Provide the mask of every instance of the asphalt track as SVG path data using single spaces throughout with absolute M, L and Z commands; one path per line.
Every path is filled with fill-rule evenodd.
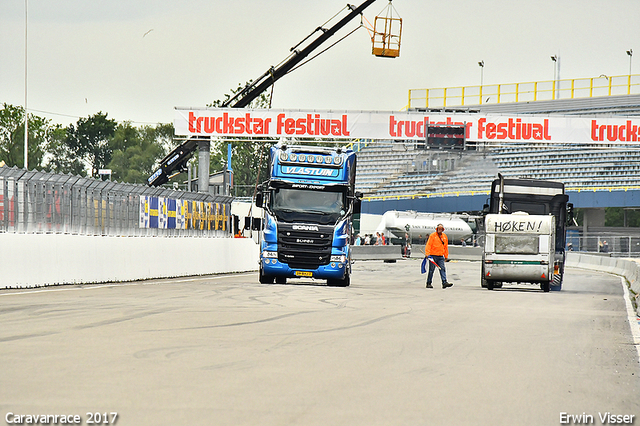
M 0 424 L 14 424 L 19 415 L 78 415 L 85 425 L 91 413 L 107 413 L 108 423 L 117 411 L 117 425 L 562 425 L 562 415 L 593 415 L 593 424 L 602 424 L 597 413 L 636 416 L 640 415 L 640 367 L 630 328 L 619 277 L 568 268 L 563 291 L 543 293 L 537 287 L 520 285 L 493 291 L 479 288 L 479 262 L 451 262 L 446 265 L 454 287 L 443 291 L 435 278 L 435 289 L 425 289 L 418 258 L 389 264 L 378 261 L 356 262 L 350 288 L 330 288 L 322 282 L 300 281 L 283 285 L 259 285 L 256 273 L 115 284 L 53 287 L 41 290 L 0 290 Z

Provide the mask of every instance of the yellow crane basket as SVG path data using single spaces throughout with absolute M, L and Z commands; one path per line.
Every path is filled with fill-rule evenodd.
M 388 5 L 382 13 L 375 17 L 372 40 L 372 54 L 379 57 L 386 57 L 395 58 L 399 56 L 400 52 L 401 35 L 402 31 L 402 20 L 393 6 L 391 0 Z M 394 11 L 396 16 L 394 18 Z

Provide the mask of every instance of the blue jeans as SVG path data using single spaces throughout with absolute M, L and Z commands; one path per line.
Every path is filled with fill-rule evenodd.
M 438 256 L 432 255 L 430 256 L 440 268 L 440 274 L 442 282 L 443 283 L 447 282 L 446 278 L 445 261 L 444 256 Z M 431 261 L 427 261 L 429 265 L 428 277 L 426 283 L 432 283 L 433 276 L 435 268 L 435 266 Z

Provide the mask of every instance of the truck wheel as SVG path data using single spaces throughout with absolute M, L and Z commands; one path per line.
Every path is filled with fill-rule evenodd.
M 494 288 L 494 281 L 492 280 L 486 280 L 486 288 L 489 290 L 493 290 Z
M 275 280 L 276 284 L 286 284 L 286 277 L 276 277 Z
M 340 280 L 334 279 L 329 279 L 327 280 L 327 284 L 328 286 L 339 287 L 348 287 L 350 284 L 350 275 L 347 274 L 344 279 Z
M 262 284 L 273 284 L 274 280 L 274 277 L 272 276 L 264 275 L 262 271 L 262 269 L 260 269 L 259 278 L 259 282 Z

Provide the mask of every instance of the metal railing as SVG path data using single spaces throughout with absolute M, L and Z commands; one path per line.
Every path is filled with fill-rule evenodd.
M 609 76 L 602 75 L 598 77 L 503 84 L 444 88 L 420 89 L 409 89 L 407 108 L 438 108 L 472 106 L 476 105 L 521 102 L 562 99 L 571 99 L 621 95 L 640 94 L 640 75 L 631 75 Z
M 120 183 L 69 175 L 47 173 L 16 168 L 0 167 L 0 232 L 21 233 L 46 233 L 121 236 L 194 236 L 221 237 L 230 235 L 230 211 L 231 197 L 180 191 L 135 184 Z
M 568 251 L 599 253 L 615 257 L 640 257 L 640 235 L 635 234 L 631 235 L 602 235 L 574 236 L 568 231 L 566 241 Z

